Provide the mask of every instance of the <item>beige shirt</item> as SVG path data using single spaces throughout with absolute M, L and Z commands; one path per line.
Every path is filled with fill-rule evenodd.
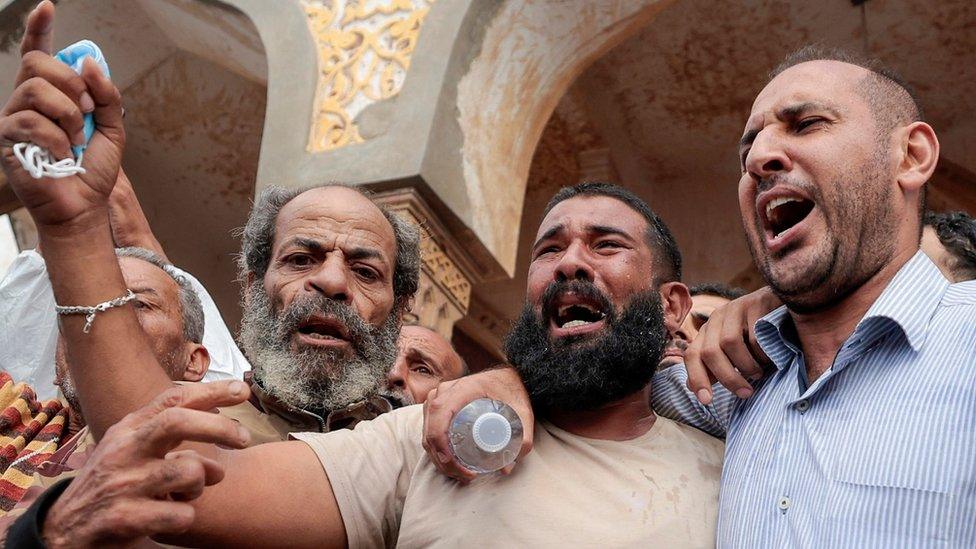
M 379 396 L 374 395 L 363 401 L 352 404 L 343 409 L 332 411 L 323 417 L 307 411 L 290 407 L 265 391 L 252 377 L 249 372 L 245 379 L 251 389 L 251 398 L 234 406 L 219 409 L 219 413 L 233 419 L 249 430 L 251 435 L 249 446 L 287 440 L 289 434 L 297 432 L 328 432 L 338 429 L 351 429 L 360 421 L 372 419 L 393 409 L 390 402 Z
M 465 487 L 439 474 L 421 449 L 422 406 L 410 406 L 359 424 L 355 429 L 324 434 L 306 433 L 292 435 L 310 445 L 318 456 L 332 484 L 351 547 L 566 547 L 714 547 L 719 485 L 724 448 L 722 441 L 659 416 L 650 431 L 637 439 L 626 441 L 595 440 L 573 435 L 546 422 L 536 423 L 534 448 L 510 476 L 491 475 Z

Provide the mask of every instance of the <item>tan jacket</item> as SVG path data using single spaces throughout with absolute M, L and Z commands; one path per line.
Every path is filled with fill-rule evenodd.
M 252 393 L 249 400 L 235 406 L 220 409 L 218 412 L 237 421 L 251 432 L 251 445 L 288 440 L 289 433 L 302 432 L 315 432 L 324 433 L 339 429 L 352 428 L 361 421 L 370 420 L 393 409 L 390 402 L 380 396 L 374 396 L 366 400 L 355 403 L 343 409 L 332 411 L 325 418 L 314 413 L 290 407 L 265 391 L 249 374 L 245 379 L 250 385 Z

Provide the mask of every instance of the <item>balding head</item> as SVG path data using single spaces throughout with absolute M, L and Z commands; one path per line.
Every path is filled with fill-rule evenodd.
M 384 394 L 401 404 L 423 403 L 432 389 L 436 388 L 439 383 L 456 379 L 466 374 L 466 364 L 448 340 L 435 331 L 422 326 L 410 325 L 402 328 L 398 343 L 398 355 L 394 366 L 388 374 Z
M 857 82 L 855 89 L 869 104 L 876 120 L 879 135 L 887 136 L 894 128 L 918 121 L 924 121 L 924 114 L 913 88 L 896 72 L 882 65 L 878 60 L 860 56 L 845 50 L 834 48 L 824 48 L 810 45 L 802 48 L 792 53 L 771 71 L 767 83 L 786 70 L 799 64 L 818 61 L 832 61 L 855 66 L 863 70 L 863 77 Z

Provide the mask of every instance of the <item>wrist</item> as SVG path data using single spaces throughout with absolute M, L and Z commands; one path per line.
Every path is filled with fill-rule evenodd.
M 55 548 L 68 547 L 70 543 L 70 537 L 59 531 L 62 522 L 54 513 L 63 493 L 69 486 L 73 479 L 65 479 L 48 488 L 9 528 L 4 546 L 8 547 L 29 548 Z
M 53 223 L 35 222 L 39 238 L 54 241 L 69 240 L 76 244 L 85 237 L 97 235 L 108 230 L 110 235 L 109 209 L 107 205 L 101 205 L 87 209 L 82 213 L 69 219 Z
M 38 529 L 44 545 L 47 549 L 57 549 L 66 548 L 71 546 L 70 539 L 60 527 L 63 523 L 58 516 L 61 500 L 58 498 L 52 502 L 47 510 L 38 520 Z

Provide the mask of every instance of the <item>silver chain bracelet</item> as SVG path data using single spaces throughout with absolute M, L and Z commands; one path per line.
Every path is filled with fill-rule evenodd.
M 59 315 L 86 314 L 86 322 L 83 329 L 83 333 L 88 334 L 97 313 L 106 311 L 109 309 L 119 307 L 135 299 L 136 295 L 131 290 L 127 289 L 126 295 L 92 306 L 62 306 L 56 305 L 55 310 Z

